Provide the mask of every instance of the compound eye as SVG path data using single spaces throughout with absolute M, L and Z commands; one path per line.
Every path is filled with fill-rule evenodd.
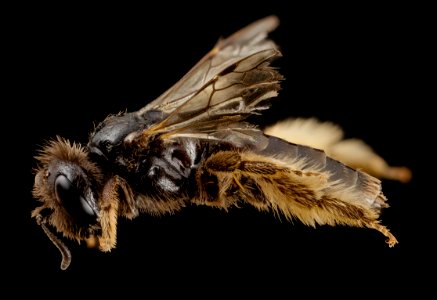
M 73 184 L 66 176 L 61 174 L 62 175 L 58 175 L 55 181 L 55 193 L 58 200 L 72 217 L 74 217 L 78 221 L 90 222 L 96 218 L 96 214 L 90 205 Z

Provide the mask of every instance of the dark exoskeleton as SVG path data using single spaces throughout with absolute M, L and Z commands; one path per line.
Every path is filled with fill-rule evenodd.
M 250 203 L 258 209 L 283 214 L 287 219 L 296 218 L 308 225 L 325 224 L 334 225 L 339 224 L 376 229 L 388 237 L 391 246 L 398 242 L 378 220 L 381 208 L 386 206 L 379 180 L 360 171 L 356 171 L 337 161 L 326 156 L 323 151 L 291 143 L 265 133 L 251 124 L 244 122 L 246 118 L 269 107 L 269 99 L 276 96 L 283 78 L 276 69 L 270 66 L 271 61 L 282 55 L 273 41 L 266 39 L 267 33 L 276 28 L 279 20 L 272 16 L 256 22 L 221 41 L 177 83 L 162 95 L 138 111 L 111 116 L 102 122 L 91 135 L 87 146 L 83 147 L 60 138 L 49 143 L 38 156 L 39 166 L 36 172 L 33 194 L 42 204 L 31 213 L 63 255 L 62 269 L 68 268 L 71 258 L 68 248 L 49 230 L 46 224 L 53 226 L 66 237 L 80 241 L 85 239 L 90 246 L 98 246 L 103 252 L 115 248 L 117 220 L 118 216 L 134 218 L 141 212 L 156 214 L 172 213 L 191 203 L 208 205 L 225 209 L 241 202 Z
M 260 156 L 273 157 L 285 156 L 294 158 L 298 161 L 303 161 L 310 166 L 316 166 L 320 172 L 327 172 L 331 174 L 329 181 L 341 181 L 345 187 L 354 187 L 358 190 L 367 185 L 369 180 L 368 175 L 357 171 L 325 155 L 323 151 L 306 146 L 294 144 L 272 136 L 268 136 L 260 132 L 255 133 L 257 142 L 235 143 L 230 142 L 192 138 L 179 138 L 169 141 L 164 141 L 158 138 L 150 140 L 146 146 L 136 146 L 131 144 L 127 147 L 124 141 L 129 134 L 140 132 L 165 119 L 167 115 L 158 111 L 148 111 L 141 116 L 134 113 L 128 113 L 109 117 L 97 127 L 96 131 L 92 134 L 88 146 L 90 157 L 104 169 L 109 168 L 117 175 L 128 181 L 135 195 L 141 194 L 153 198 L 158 198 L 170 201 L 184 197 L 190 199 L 199 198 L 195 172 L 203 173 L 207 171 L 198 169 L 207 158 L 213 158 L 217 153 L 225 151 L 233 152 L 237 155 L 242 152 L 251 152 Z M 201 183 L 209 192 L 208 198 L 213 202 L 217 200 L 218 186 L 217 178 L 210 174 L 202 177 Z M 385 205 L 376 197 L 368 200 L 373 207 L 378 210 Z M 220 166 L 216 166 L 218 171 L 229 172 L 226 162 L 221 161 Z

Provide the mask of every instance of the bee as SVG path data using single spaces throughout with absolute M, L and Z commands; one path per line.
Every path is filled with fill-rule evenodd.
M 156 99 L 137 111 L 121 113 L 109 116 L 98 125 L 90 135 L 88 143 L 83 145 L 58 137 L 48 142 L 36 156 L 37 164 L 33 193 L 40 205 L 33 210 L 31 215 L 62 254 L 61 270 L 67 269 L 71 261 L 71 253 L 53 229 L 65 238 L 82 242 L 106 252 L 116 247 L 118 217 L 133 219 L 141 213 L 156 215 L 173 214 L 189 204 L 205 205 L 226 210 L 243 202 L 250 204 L 260 211 L 270 211 L 289 220 L 296 218 L 307 225 L 343 225 L 375 229 L 385 235 L 390 248 L 398 241 L 379 220 L 381 210 L 387 206 L 380 180 L 363 171 L 351 168 L 355 166 L 377 176 L 406 181 L 409 177 L 409 169 L 389 166 L 363 142 L 342 140 L 340 128 L 328 123 L 300 119 L 283 121 L 263 131 L 245 119 L 269 108 L 271 99 L 277 96 L 283 76 L 270 63 L 282 55 L 277 45 L 266 36 L 279 25 L 278 17 L 270 16 L 257 21 L 226 38 L 221 40 L 178 82 Z M 312 137 L 308 142 L 301 137 Z

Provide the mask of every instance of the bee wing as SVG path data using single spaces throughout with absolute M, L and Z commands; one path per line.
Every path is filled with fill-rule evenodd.
M 165 119 L 133 137 L 138 138 L 158 133 L 175 136 L 190 135 L 209 136 L 218 130 L 229 129 L 228 125 L 233 124 L 260 110 L 269 108 L 264 100 L 276 96 L 282 76 L 268 64 L 271 60 L 281 55 L 273 41 L 266 39 L 267 33 L 275 29 L 280 21 L 274 16 L 269 16 L 246 27 L 227 38 L 220 40 L 212 50 L 205 56 L 177 83 L 158 98 L 136 113 L 141 116 L 149 110 L 159 110 L 166 115 Z M 240 130 L 254 130 L 245 124 L 241 124 Z M 238 126 L 233 126 L 235 130 Z

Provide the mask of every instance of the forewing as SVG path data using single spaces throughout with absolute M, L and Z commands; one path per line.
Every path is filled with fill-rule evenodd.
M 217 130 L 229 130 L 229 126 L 262 109 L 268 108 L 268 104 L 264 100 L 276 96 L 280 87 L 278 82 L 283 78 L 270 64 L 271 60 L 281 55 L 274 42 L 266 39 L 267 33 L 275 29 L 278 24 L 278 18 L 271 16 L 260 20 L 235 33 L 229 37 L 218 42 L 215 47 L 178 82 L 158 98 L 136 113 L 140 116 L 150 110 L 159 110 L 168 116 L 162 121 L 149 128 L 145 131 L 130 138 L 139 138 L 159 133 L 175 136 L 190 135 L 208 136 L 221 135 Z M 241 126 L 230 126 L 242 130 L 254 130 L 242 122 Z
M 255 53 L 269 49 L 276 49 L 276 45 L 271 41 L 266 39 L 267 33 L 275 29 L 280 24 L 276 16 L 269 16 L 254 23 L 244 28 L 225 39 L 220 40 L 211 51 L 204 56 L 185 76 L 159 97 L 138 112 L 141 114 L 148 110 L 157 109 L 169 114 L 189 100 L 201 90 L 207 86 L 210 81 L 228 67 Z

